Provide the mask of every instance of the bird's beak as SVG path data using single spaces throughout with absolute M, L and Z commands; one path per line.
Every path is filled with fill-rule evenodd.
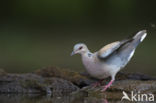
M 75 53 L 74 50 L 71 54 L 72 57 Z

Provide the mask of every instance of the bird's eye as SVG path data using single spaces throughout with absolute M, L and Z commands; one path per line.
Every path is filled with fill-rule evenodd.
M 80 50 L 84 47 L 80 46 L 82 47 L 79 47 L 79 51 Z

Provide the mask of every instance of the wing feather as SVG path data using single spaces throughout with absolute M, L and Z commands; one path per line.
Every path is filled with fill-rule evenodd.
M 101 49 L 98 51 L 98 57 L 102 58 L 106 58 L 108 56 L 113 52 L 120 47 L 121 43 L 120 41 L 116 41 L 116 42 L 111 43 L 105 46 Z
M 121 41 L 117 41 L 109 44 L 105 46 L 97 52 L 97 56 L 101 59 L 103 58 L 104 59 L 111 55 L 111 54 L 119 49 L 124 45 L 127 43 L 132 41 L 134 39 L 130 38 L 129 39 L 125 39 Z

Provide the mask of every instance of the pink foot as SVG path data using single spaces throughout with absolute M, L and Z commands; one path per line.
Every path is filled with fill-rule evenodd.
M 105 98 L 104 103 L 108 103 L 108 102 Z
M 107 90 L 107 88 L 109 88 L 112 84 L 114 81 L 115 80 L 112 80 L 105 86 L 104 87 L 101 91 L 103 92 Z
M 94 87 L 94 88 L 101 85 L 99 84 L 101 83 L 97 82 L 91 85 Z
M 99 81 L 93 84 L 92 84 L 94 88 L 101 85 L 101 83 L 103 80 L 103 79 Z

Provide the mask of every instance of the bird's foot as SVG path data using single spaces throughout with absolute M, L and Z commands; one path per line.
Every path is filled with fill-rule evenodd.
M 101 91 L 102 92 L 106 91 L 112 84 L 114 81 L 115 80 L 111 80 L 106 86 L 105 85 Z
M 92 84 L 93 89 L 94 88 L 101 85 L 101 83 L 103 80 L 102 78 L 101 80 Z
M 104 79 L 101 79 L 101 80 L 93 84 L 92 85 L 93 89 L 94 88 L 101 85 L 101 84 Z
M 94 88 L 101 85 L 100 84 L 99 82 L 95 82 L 97 83 L 93 83 L 92 86 Z
M 110 86 L 106 85 L 106 87 L 105 85 L 101 91 L 102 92 L 106 91 Z

